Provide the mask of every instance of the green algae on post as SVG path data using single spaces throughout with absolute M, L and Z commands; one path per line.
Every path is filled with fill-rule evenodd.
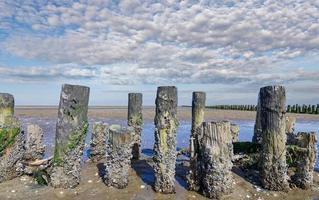
M 21 164 L 24 158 L 25 152 L 24 144 L 25 144 L 24 132 L 21 130 L 19 121 L 13 116 L 14 112 L 14 99 L 13 95 L 5 93 L 0 93 L 0 182 L 12 179 L 22 174 L 22 170 L 17 170 Z
M 6 93 L 0 93 L 0 126 L 8 126 L 8 123 L 11 123 L 12 118 L 14 115 L 14 99 L 13 95 Z
M 13 145 L 15 141 L 16 137 L 20 132 L 20 128 L 0 128 L 0 156 L 2 156 L 5 150 Z
M 54 163 L 51 175 L 51 186 L 58 188 L 74 188 L 80 183 L 81 160 L 83 153 L 85 139 L 88 128 L 88 121 L 87 117 L 90 88 L 83 86 L 64 84 L 62 88 L 58 113 L 58 119 L 57 123 L 54 154 L 53 161 Z

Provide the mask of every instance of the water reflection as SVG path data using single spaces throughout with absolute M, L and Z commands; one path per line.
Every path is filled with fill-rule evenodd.
M 52 118 L 23 117 L 20 118 L 23 129 L 26 130 L 26 125 L 29 123 L 36 123 L 43 129 L 44 133 L 44 139 L 46 147 L 46 157 L 53 155 L 54 142 L 55 132 L 55 128 L 56 120 Z M 144 122 L 142 137 L 142 149 L 145 149 L 144 152 L 146 156 L 151 156 L 150 154 L 153 148 L 154 140 L 154 126 L 153 121 L 149 120 Z M 184 148 L 188 147 L 191 125 L 191 121 L 180 121 L 177 136 L 177 148 Z M 240 130 L 239 141 L 251 141 L 253 134 L 254 121 L 242 120 L 233 121 L 233 122 L 240 125 Z M 316 131 L 319 139 L 319 121 L 300 121 L 296 123 L 296 132 L 305 131 Z M 93 118 L 89 120 L 90 125 L 88 134 L 86 140 L 85 152 L 88 150 L 91 136 L 92 128 L 92 124 L 98 121 L 102 121 L 109 124 L 117 124 L 126 125 L 126 120 L 116 120 Z M 317 158 L 316 169 L 319 170 L 319 162 Z M 84 153 L 84 160 L 87 160 L 87 155 L 88 154 Z

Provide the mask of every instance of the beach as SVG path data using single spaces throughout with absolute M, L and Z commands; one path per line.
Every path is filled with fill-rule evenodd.
M 150 156 L 144 155 L 142 160 L 133 163 L 130 171 L 128 187 L 122 190 L 106 187 L 99 176 L 99 165 L 86 159 L 83 163 L 80 185 L 74 189 L 54 189 L 48 186 L 39 186 L 28 176 L 19 177 L 9 181 L 0 184 L 0 199 L 38 199 L 55 200 L 53 199 L 72 200 L 81 200 L 94 199 L 98 200 L 111 199 L 132 199 L 136 200 L 151 199 L 207 199 L 197 192 L 187 191 L 185 177 L 187 168 L 180 159 L 176 167 L 176 194 L 166 195 L 155 193 L 152 188 L 154 181 L 154 176 L 152 168 L 152 160 Z M 319 198 L 319 173 L 314 172 L 314 186 L 312 190 L 305 191 L 300 189 L 295 189 L 291 190 L 287 193 L 281 192 L 271 192 L 263 189 L 258 184 L 251 181 L 247 175 L 240 169 L 234 166 L 233 171 L 234 182 L 233 180 L 234 191 L 229 195 L 224 196 L 223 199 L 228 200 L 255 199 L 253 200 L 288 199 L 296 200 L 303 199 L 308 199 L 310 200 Z M 21 107 L 17 106 L 15 110 L 15 115 L 19 118 L 24 119 L 28 119 L 32 122 L 33 119 L 43 119 L 51 121 L 50 129 L 54 129 L 54 125 L 57 118 L 57 107 Z M 92 122 L 100 120 L 126 122 L 127 114 L 127 107 L 91 107 L 88 114 L 89 118 Z M 225 120 L 236 121 L 248 121 L 253 124 L 256 112 L 205 109 L 205 121 L 212 121 Z M 179 107 L 178 112 L 178 117 L 181 122 L 186 123 L 188 129 L 191 119 L 191 107 Z M 297 120 L 306 122 L 319 123 L 319 115 L 288 114 L 296 116 Z M 144 122 L 151 125 L 154 117 L 154 107 L 147 107 L 143 109 Z M 49 130 L 44 137 L 54 138 L 54 130 Z M 51 148 L 50 153 L 52 153 L 53 139 L 48 143 L 46 148 Z M 153 129 L 151 126 L 147 132 L 152 136 Z M 189 135 L 185 134 L 181 137 L 186 137 Z M 187 142 L 188 138 L 182 138 Z M 150 142 L 148 147 L 152 145 Z
M 255 120 L 256 115 L 256 111 L 244 111 L 226 110 L 222 110 L 206 108 L 205 113 L 205 120 L 209 121 L 220 120 Z M 127 120 L 127 107 L 123 106 L 101 106 L 99 107 L 89 107 L 88 116 L 90 118 L 118 119 Z M 27 106 L 17 106 L 14 113 L 18 116 L 38 117 L 53 118 L 57 118 L 57 107 L 35 106 L 37 107 Z M 191 107 L 178 107 L 178 119 L 186 121 L 191 120 Z M 306 121 L 308 120 L 313 121 L 319 121 L 319 115 L 305 114 L 298 114 L 288 113 L 287 116 L 295 116 L 297 120 Z M 143 116 L 144 120 L 153 120 L 155 113 L 155 107 L 149 106 L 143 108 Z

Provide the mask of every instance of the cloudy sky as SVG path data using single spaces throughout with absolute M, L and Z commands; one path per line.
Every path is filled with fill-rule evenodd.
M 0 0 L 0 91 L 14 94 L 18 105 L 34 104 L 57 105 L 62 82 L 67 83 L 87 85 L 91 87 L 90 105 L 126 105 L 128 92 L 143 92 L 145 105 L 153 105 L 157 85 L 177 85 L 179 92 L 179 104 L 190 104 L 192 91 L 197 90 L 207 91 L 207 104 L 221 104 L 228 103 L 241 104 L 256 103 L 258 90 L 262 86 L 281 83 L 287 87 L 288 103 L 319 103 L 319 0 L 244 0 L 203 0 L 199 1 L 191 0 L 144 0 L 126 0 L 120 1 L 112 0 Z

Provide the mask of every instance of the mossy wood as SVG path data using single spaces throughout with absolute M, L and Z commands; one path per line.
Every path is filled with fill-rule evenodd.
M 14 99 L 13 95 L 6 93 L 0 93 L 0 126 L 4 127 L 8 126 L 8 123 L 11 123 L 12 119 L 12 118 L 14 115 Z
M 58 113 L 58 119 L 56 127 L 56 135 L 53 163 L 54 163 L 53 171 L 51 177 L 51 185 L 55 187 L 70 188 L 75 187 L 80 182 L 80 165 L 84 147 L 84 141 L 87 133 L 88 125 L 87 117 L 89 97 L 89 88 L 84 86 L 72 85 L 64 84 L 62 88 Z
M 22 174 L 21 164 L 24 158 L 25 152 L 25 139 L 24 132 L 21 130 L 19 121 L 14 116 L 14 99 L 13 95 L 5 93 L 0 93 L 0 182 L 10 180 Z

